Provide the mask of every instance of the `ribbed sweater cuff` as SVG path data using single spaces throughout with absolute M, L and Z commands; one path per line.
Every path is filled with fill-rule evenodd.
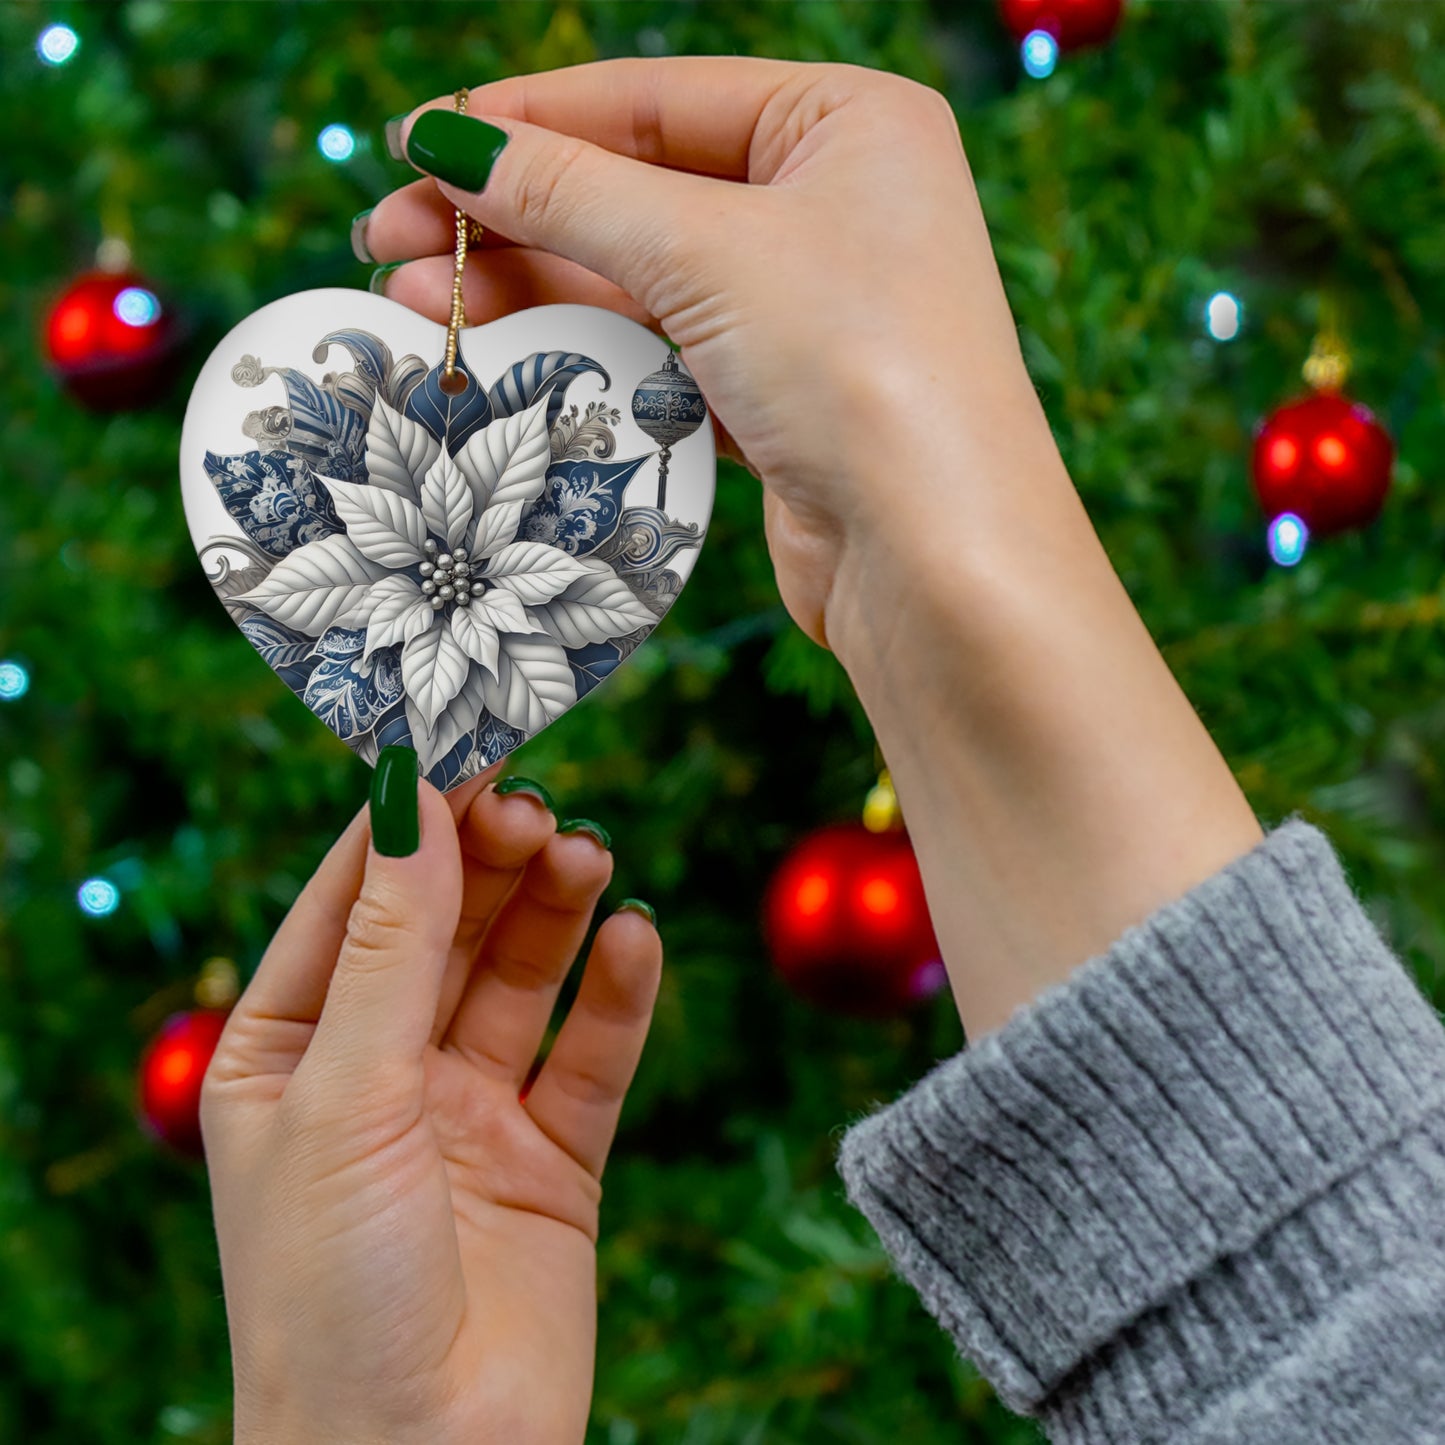
M 1272 1300 L 1328 1302 L 1331 1247 L 1346 1261 L 1376 1255 L 1369 1190 L 1371 1162 L 1386 1151 L 1415 1150 L 1422 1123 L 1445 1104 L 1445 1037 L 1438 1019 L 1363 913 L 1325 836 L 1292 820 L 1235 863 L 1147 920 L 995 1033 L 936 1069 L 902 1099 L 855 1126 L 844 1139 L 840 1165 L 851 1196 L 931 1310 L 1016 1410 L 1095 1410 L 1090 1372 L 1115 1371 L 1115 1400 L 1152 1399 L 1210 1372 L 1200 1361 L 1242 1360 L 1240 1332 L 1270 1333 Z M 1143 1419 L 1116 1418 L 1114 1429 L 1060 1432 L 1072 1438 L 1140 1439 L 1153 1434 Z M 1325 1275 L 1302 1294 L 1301 1270 Z M 1147 1365 L 1151 1380 L 1126 1380 Z

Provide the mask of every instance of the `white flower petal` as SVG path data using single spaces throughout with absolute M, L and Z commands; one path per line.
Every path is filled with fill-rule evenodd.
M 423 478 L 420 495 L 422 511 L 426 525 L 435 536 L 443 538 L 449 550 L 461 546 L 466 536 L 473 514 L 473 497 L 468 482 L 450 455 L 442 448 Z
M 576 648 L 622 636 L 644 626 L 655 626 L 659 619 L 616 574 L 594 573 L 567 588 L 565 594 L 549 602 L 526 609 L 532 622 L 568 648 Z
M 400 569 L 422 560 L 422 545 L 426 539 L 426 525 L 416 505 L 402 496 L 378 486 L 352 483 L 321 477 L 331 494 L 337 513 L 354 545 L 364 556 L 389 568 Z
M 515 542 L 500 549 L 486 563 L 483 574 L 488 580 L 514 593 L 527 605 L 537 605 L 557 597 L 573 582 L 592 574 L 592 570 L 578 559 L 548 544 L 540 542 Z
M 334 534 L 302 546 L 277 563 L 257 587 L 235 599 L 255 605 L 280 622 L 311 636 L 319 636 L 332 626 L 355 627 L 366 619 L 366 597 L 371 585 L 386 575 L 386 569 L 362 555 L 344 534 Z
M 378 395 L 372 410 L 366 444 L 366 465 L 370 484 L 415 502 L 419 499 L 419 483 L 440 450 L 440 442 L 421 425 L 397 412 Z
M 367 632 L 363 655 L 363 661 L 377 649 L 398 643 L 407 644 L 431 626 L 437 615 L 427 598 L 421 594 L 418 584 L 407 577 L 394 575 L 384 578 L 372 586 L 365 600 L 368 608 Z
M 415 704 L 428 732 L 434 729 L 437 718 L 457 695 L 468 677 L 470 662 L 447 626 L 431 626 L 404 647 L 401 659 L 403 684 L 406 694 Z
M 478 516 L 490 505 L 532 501 L 541 494 L 551 457 L 547 412 L 551 389 L 527 410 L 497 419 L 471 436 L 458 453 L 457 460 L 471 486 Z
M 419 710 L 409 697 L 405 699 L 405 709 L 412 737 L 412 745 L 417 749 L 422 773 L 428 772 L 455 747 L 462 737 L 473 732 L 485 708 L 482 692 L 483 674 L 477 666 L 471 666 L 462 687 L 436 720 L 434 727 L 427 729 Z
M 470 555 L 474 561 L 483 561 L 514 540 L 527 503 L 522 502 L 494 504 L 489 506 L 478 520 L 476 531 L 470 549 Z
M 470 607 L 485 614 L 499 632 L 525 633 L 535 629 L 529 620 L 522 602 L 514 593 L 498 588 L 491 588 L 483 595 L 474 599 Z
M 497 680 L 482 675 L 482 689 L 487 710 L 530 737 L 564 713 L 577 699 L 575 680 L 561 646 L 550 638 L 537 634 L 502 634 Z
M 469 658 L 478 664 L 496 678 L 499 643 L 497 627 L 485 610 L 473 606 L 453 608 L 449 622 L 455 640 Z

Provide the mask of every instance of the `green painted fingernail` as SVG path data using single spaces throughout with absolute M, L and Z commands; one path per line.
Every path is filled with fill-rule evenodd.
M 549 811 L 555 812 L 555 803 L 549 792 L 541 783 L 516 775 L 512 775 L 495 784 L 494 791 L 499 795 L 505 796 L 520 793 L 537 798 Z
M 557 831 L 562 834 L 585 833 L 592 837 L 605 849 L 611 850 L 611 837 L 607 830 L 600 824 L 592 820 L 580 818 L 565 821 L 559 825 Z
M 371 783 L 370 798 L 370 815 L 373 843 L 378 853 L 390 857 L 404 857 L 415 853 L 419 845 L 418 757 L 414 749 L 401 746 L 388 746 L 380 752 Z
M 366 235 L 367 224 L 374 208 L 367 208 L 356 215 L 351 222 L 350 233 L 350 242 L 352 250 L 358 261 L 372 265 L 376 264 L 376 259 L 371 253 L 367 244 Z
M 402 127 L 410 112 L 406 112 L 389 118 L 385 123 L 384 134 L 386 148 L 393 160 L 404 161 L 405 157 L 402 144 Z
M 444 109 L 429 109 L 417 118 L 406 141 L 406 158 L 417 167 L 452 185 L 469 192 L 480 192 L 485 186 L 494 164 L 509 140 L 505 132 L 486 122 Z
M 632 898 L 626 898 L 618 905 L 617 912 L 630 911 L 640 914 L 646 918 L 650 924 L 656 925 L 656 913 L 652 906 L 640 899 Z
M 406 262 L 393 262 L 378 267 L 374 270 L 370 279 L 368 289 L 374 294 L 385 296 L 386 283 L 388 276 Z

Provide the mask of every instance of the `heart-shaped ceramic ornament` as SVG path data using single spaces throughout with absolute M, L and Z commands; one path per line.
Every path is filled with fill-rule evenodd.
M 285 297 L 248 316 L 217 346 L 200 373 L 184 419 L 179 466 L 190 533 L 210 582 L 247 640 L 323 722 L 370 763 L 389 744 L 415 747 L 423 774 L 445 791 L 497 761 L 571 708 L 640 645 L 677 598 L 693 567 L 710 517 L 715 485 L 715 451 L 704 398 L 663 341 L 637 323 L 604 310 L 572 304 L 533 308 L 460 333 L 456 370 L 464 389 L 450 395 L 443 365 L 446 328 L 371 293 L 328 288 Z

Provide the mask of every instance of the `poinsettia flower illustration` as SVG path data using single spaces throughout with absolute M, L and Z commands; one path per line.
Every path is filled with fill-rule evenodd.
M 425 773 L 475 727 L 485 711 L 529 737 L 567 710 L 578 697 L 565 649 L 606 642 L 656 623 L 656 616 L 604 560 L 572 554 L 546 541 L 518 536 L 524 514 L 543 492 L 551 457 L 546 393 L 525 410 L 497 418 L 471 435 L 453 455 L 431 431 L 376 397 L 365 442 L 365 482 L 318 476 L 344 529 L 299 546 L 276 564 L 256 587 L 238 597 L 300 634 L 321 639 L 331 629 L 365 632 L 361 663 L 386 649 L 398 649 L 407 720 Z

